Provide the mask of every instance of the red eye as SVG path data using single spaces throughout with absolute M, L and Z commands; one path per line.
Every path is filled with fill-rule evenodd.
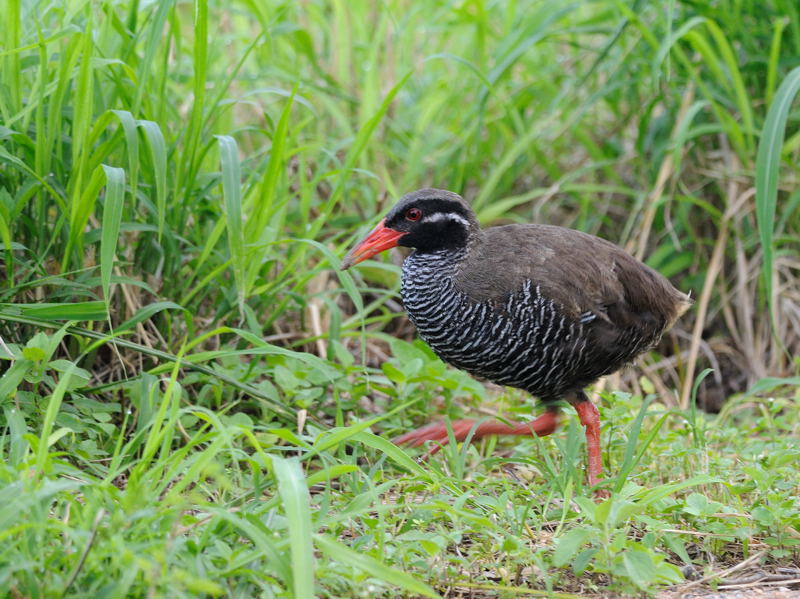
M 410 208 L 406 213 L 405 218 L 410 221 L 417 221 L 421 219 L 422 214 L 420 210 L 416 208 Z

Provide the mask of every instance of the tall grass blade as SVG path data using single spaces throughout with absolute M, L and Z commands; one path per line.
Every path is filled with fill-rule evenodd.
M 357 135 L 346 156 L 334 189 L 324 209 L 325 214 L 313 222 L 308 232 L 308 238 L 315 238 L 324 225 L 325 220 L 324 216 L 331 213 L 341 199 L 346 184 L 352 174 L 358 160 L 367 147 L 368 142 L 388 111 L 395 97 L 412 75 L 409 70 L 386 94 L 377 111 L 359 127 Z
M 61 267 L 62 272 L 68 270 L 73 251 L 77 251 L 78 255 L 82 254 L 84 230 L 94 209 L 99 194 L 106 182 L 106 176 L 102 166 L 98 166 L 93 172 L 88 182 L 77 195 L 70 198 L 70 210 L 69 233 Z
M 71 364 L 62 375 L 55 389 L 51 395 L 45 413 L 36 453 L 36 470 L 37 476 L 41 477 L 44 475 L 44 471 L 50 445 L 51 432 L 62 403 L 65 394 L 69 385 L 72 374 L 77 368 L 74 364 Z
M 765 293 L 771 317 L 774 319 L 775 300 L 773 292 L 773 266 L 776 247 L 774 236 L 775 216 L 778 191 L 779 168 L 785 135 L 786 125 L 791 106 L 800 89 L 800 67 L 796 67 L 787 76 L 778 88 L 773 102 L 768 111 L 758 146 L 755 168 L 756 200 L 756 215 L 763 256 L 762 271 Z
M 7 205 L 12 203 L 13 200 L 8 192 L 4 189 L 0 189 L 0 241 L 2 241 L 4 250 L 3 254 L 5 263 L 6 280 L 10 282 L 14 280 L 14 256 L 13 252 L 14 244 L 11 231 L 11 217 Z
M 132 111 L 134 115 L 139 115 L 145 91 L 149 89 L 148 80 L 152 77 L 154 72 L 156 51 L 162 39 L 164 28 L 168 15 L 174 4 L 173 0 L 162 0 L 153 6 L 154 14 L 149 22 L 149 31 L 144 46 L 144 53 L 138 67 L 136 91 L 132 104 Z
M 191 56 L 193 69 L 192 88 L 193 95 L 192 106 L 187 129 L 185 142 L 186 150 L 180 164 L 175 183 L 175 196 L 188 200 L 196 172 L 196 162 L 201 145 L 200 141 L 203 128 L 205 97 L 205 91 L 208 67 L 208 4 L 206 0 L 195 0 L 194 5 L 194 44 Z
M 292 108 L 294 104 L 295 90 L 289 97 L 282 111 L 271 141 L 269 161 L 257 194 L 254 195 L 250 209 L 249 229 L 247 237 L 252 241 L 258 240 L 272 215 L 279 177 L 284 169 L 287 135 Z
M 627 481 L 629 474 L 637 464 L 643 452 L 643 448 L 638 454 L 636 450 L 642 425 L 648 409 L 655 399 L 653 395 L 643 401 L 640 409 L 632 424 L 627 445 L 622 464 L 619 468 L 619 473 L 614 488 L 614 492 L 619 492 Z M 651 442 L 663 423 L 663 418 L 650 434 L 645 446 Z
M 241 171 L 237 145 L 232 137 L 225 135 L 215 136 L 219 143 L 223 191 L 224 200 L 223 205 L 226 221 L 228 242 L 235 282 L 240 313 L 244 312 L 244 301 L 246 293 L 245 284 L 246 263 L 245 258 L 245 242 L 242 222 Z
M 125 139 L 126 147 L 128 158 L 128 174 L 130 178 L 131 197 L 133 201 L 131 205 L 134 206 L 137 192 L 138 178 L 138 174 L 140 162 L 139 151 L 139 140 L 136 120 L 130 112 L 125 110 L 112 110 L 111 113 L 117 117 L 122 127 Z
M 158 235 L 160 241 L 161 240 L 166 220 L 167 196 L 167 178 L 166 171 L 168 162 L 166 145 L 162 131 L 157 123 L 147 120 L 140 120 L 136 123 L 143 131 L 145 139 L 149 148 L 153 167 L 153 175 L 155 182 Z
M 310 504 L 310 500 L 306 481 L 299 463 L 296 459 L 286 459 L 273 455 L 272 464 L 278 484 L 278 489 L 288 523 L 294 597 L 298 599 L 314 599 L 314 575 L 315 571 Z
M 81 206 L 77 199 L 83 196 L 82 192 L 87 174 L 91 152 L 86 141 L 88 137 L 92 121 L 94 102 L 94 93 L 92 88 L 93 78 L 93 67 L 92 63 L 94 46 L 93 35 L 93 20 L 92 11 L 86 6 L 87 19 L 85 30 L 80 42 L 80 62 L 72 100 L 74 111 L 72 122 L 72 176 L 70 180 L 69 193 L 73 210 L 80 210 Z M 79 234 L 74 231 L 70 231 L 71 237 Z M 77 220 L 73 219 L 72 224 Z
M 777 81 L 780 57 L 780 52 L 784 30 L 789 23 L 789 19 L 786 17 L 775 19 L 773 26 L 773 34 L 767 66 L 767 73 L 766 86 L 764 100 L 767 106 L 771 106 L 773 101 Z
M 122 216 L 122 211 L 125 187 L 125 174 L 124 169 L 102 165 L 106 178 L 106 193 L 102 224 L 102 230 L 100 258 L 102 291 L 107 311 L 110 304 L 110 288 L 112 271 L 114 263 Z

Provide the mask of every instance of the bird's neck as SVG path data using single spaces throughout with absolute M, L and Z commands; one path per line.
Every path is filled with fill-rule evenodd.
M 468 247 L 462 246 L 461 247 L 422 251 L 417 249 L 409 255 L 403 265 L 404 276 L 412 276 L 416 278 L 433 279 L 448 279 L 453 277 L 458 267 L 466 258 L 468 254 Z
M 460 265 L 464 262 L 467 248 L 463 246 L 459 248 L 424 251 L 417 250 L 408 256 L 403 264 L 401 282 L 401 296 L 407 313 L 424 337 L 424 331 L 434 324 L 456 312 L 454 307 L 462 296 L 456 289 L 454 281 Z
M 466 262 L 471 254 L 473 254 L 482 243 L 483 239 L 482 231 L 476 226 L 475 230 L 470 231 L 467 237 L 466 244 L 444 247 L 436 249 L 416 249 L 409 255 L 404 264 L 404 271 L 420 269 L 439 277 L 450 277 L 454 276 L 459 266 Z

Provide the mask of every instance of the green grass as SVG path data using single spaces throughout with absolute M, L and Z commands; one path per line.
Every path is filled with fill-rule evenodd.
M 5 0 L 6 34 L 0 41 L 0 237 L 4 277 L 0 292 L 0 590 L 12 597 L 265 597 L 572 596 L 646 594 L 683 581 L 682 565 L 709 575 L 749 558 L 767 570 L 800 562 L 800 415 L 796 358 L 800 344 L 796 264 L 800 247 L 798 97 L 800 14 L 794 0 L 669 2 L 406 2 L 104 2 L 67 4 Z M 541 221 L 580 228 L 618 242 L 694 294 L 697 304 L 655 354 L 610 381 L 599 395 L 610 499 L 597 503 L 585 487 L 583 433 L 574 415 L 549 439 L 484 440 L 474 446 L 449 447 L 427 463 L 388 439 L 434 417 L 487 416 L 487 410 L 521 421 L 536 411 L 534 401 L 521 392 L 492 390 L 441 363 L 414 338 L 399 306 L 397 261 L 370 262 L 344 273 L 337 269 L 346 250 L 404 192 L 428 185 L 450 188 L 469 198 L 483 223 Z

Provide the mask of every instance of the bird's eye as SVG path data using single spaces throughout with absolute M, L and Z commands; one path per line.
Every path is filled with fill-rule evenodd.
M 405 218 L 410 221 L 419 221 L 422 215 L 421 211 L 417 208 L 410 208 L 406 213 Z

